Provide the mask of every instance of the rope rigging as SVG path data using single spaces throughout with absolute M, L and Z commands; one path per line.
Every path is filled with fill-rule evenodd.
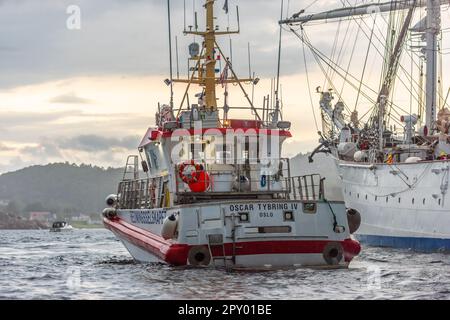
M 304 61 L 307 73 L 308 88 L 311 101 L 311 88 L 309 71 L 306 66 L 305 47 L 308 47 L 325 78 L 324 83 L 329 85 L 334 91 L 344 106 L 346 113 L 350 113 L 349 107 L 342 99 L 346 85 L 357 91 L 354 110 L 356 110 L 362 97 L 374 105 L 358 120 L 362 120 L 370 114 L 370 118 L 376 117 L 376 109 L 380 93 L 384 91 L 388 94 L 384 115 L 387 119 L 387 126 L 391 123 L 403 125 L 400 120 L 400 116 L 406 114 L 411 115 L 413 101 L 417 102 L 419 109 L 422 108 L 425 89 L 423 83 L 422 61 L 419 65 L 418 58 L 423 59 L 418 52 L 403 49 L 409 44 L 405 39 L 415 10 L 411 9 L 402 11 L 398 14 L 392 11 L 388 19 L 381 15 L 387 26 L 388 33 L 384 34 L 375 20 L 370 27 L 365 19 L 352 17 L 345 19 L 339 19 L 330 55 L 326 55 L 312 44 L 301 24 L 297 30 L 292 25 L 288 28 L 303 42 Z M 376 91 L 363 81 L 366 77 L 371 49 L 382 57 L 383 65 L 382 76 L 380 80 L 380 90 Z M 350 71 L 360 32 L 369 40 L 365 55 L 361 76 L 358 80 Z M 401 89 L 409 94 L 409 107 L 403 108 L 395 103 L 397 87 L 396 82 L 400 85 Z M 351 43 L 348 39 L 351 21 L 355 21 L 357 26 L 355 41 Z M 347 49 L 344 45 L 346 43 L 352 44 L 349 60 L 346 69 L 341 67 L 343 58 L 347 53 Z M 406 51 L 411 65 L 411 70 L 407 70 L 404 65 L 400 62 L 402 58 L 399 53 Z M 335 78 L 337 74 L 343 81 L 340 90 L 336 90 Z M 343 28 L 342 22 L 346 20 L 350 21 L 345 28 L 345 34 L 342 38 Z M 440 49 L 443 54 L 450 54 L 449 49 Z M 340 0 L 344 7 L 350 0 Z M 371 98 L 371 94 L 377 95 L 377 99 Z M 447 100 L 441 99 L 445 101 L 441 106 L 446 105 Z M 397 114 L 399 117 L 390 117 Z M 384 53 L 379 49 L 384 48 Z M 415 76 L 420 72 L 420 77 Z M 314 1 L 309 7 L 318 1 Z M 300 12 L 304 13 L 305 9 Z

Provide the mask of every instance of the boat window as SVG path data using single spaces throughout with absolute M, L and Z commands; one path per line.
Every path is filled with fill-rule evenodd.
M 441 199 L 439 199 L 438 202 L 439 205 L 441 205 Z
M 398 203 L 401 203 L 401 198 L 399 197 L 398 199 Z
M 388 203 L 388 199 L 389 200 L 387 196 L 386 198 L 386 203 Z
M 221 144 L 217 144 L 215 147 L 215 155 L 216 153 L 215 159 L 217 164 L 225 164 L 231 160 L 229 159 L 232 159 L 231 145 Z
M 376 202 L 378 197 L 376 196 L 375 196 L 375 200 Z
M 368 195 L 366 193 L 365 197 L 366 201 L 368 199 Z
M 415 200 L 416 199 L 412 198 L 412 204 L 414 204 Z
M 357 196 L 358 200 L 360 198 L 360 194 L 358 192 Z
M 146 153 L 148 162 L 150 166 L 150 171 L 154 174 L 163 170 L 164 170 L 168 169 L 165 163 L 165 158 L 164 154 L 163 149 L 160 143 L 159 142 L 157 143 L 153 143 L 149 145 L 145 148 Z
M 425 204 L 426 199 L 424 197 L 423 202 L 424 206 Z

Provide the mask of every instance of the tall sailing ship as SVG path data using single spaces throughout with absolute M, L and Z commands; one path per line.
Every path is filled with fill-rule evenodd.
M 443 58 L 447 53 L 445 38 L 448 28 L 441 26 L 449 21 L 440 18 L 442 14 L 448 15 L 450 0 L 408 0 L 370 3 L 364 1 L 358 5 L 350 5 L 350 1 L 341 1 L 342 8 L 307 15 L 305 9 L 280 23 L 294 33 L 311 54 L 325 75 L 327 87 L 317 88 L 322 119 L 322 130 L 320 134 L 320 145 L 313 154 L 320 152 L 331 153 L 335 159 L 343 185 L 343 193 L 348 209 L 360 212 L 363 222 L 357 233 L 357 238 L 366 244 L 425 250 L 450 250 L 450 198 L 449 191 L 450 149 L 450 112 L 447 99 L 443 89 Z M 330 55 L 319 45 L 314 45 L 309 33 L 315 25 L 324 28 L 325 23 L 333 23 L 337 30 Z M 370 83 L 369 68 L 373 73 L 379 71 L 378 81 Z M 362 45 L 364 54 L 358 59 L 355 54 Z
M 190 74 L 187 80 L 167 78 L 166 85 L 181 83 L 186 85 L 180 106 L 175 107 L 172 93 L 168 104 L 158 106 L 155 126 L 148 129 L 138 148 L 139 154 L 128 158 L 123 180 L 119 184 L 117 194 L 108 196 L 106 200 L 108 206 L 103 213 L 105 227 L 112 231 L 137 261 L 146 262 L 162 261 L 177 266 L 212 266 L 232 268 L 268 268 L 310 266 L 346 267 L 360 251 L 360 244 L 350 236 L 358 228 L 358 215 L 347 213 L 343 202 L 327 201 L 324 194 L 324 180 L 318 175 L 291 177 L 289 160 L 280 156 L 283 142 L 291 136 L 289 122 L 283 121 L 278 96 L 273 106 L 265 98 L 263 107 L 256 107 L 245 90 L 245 84 L 257 85 L 257 79 L 239 79 L 230 60 L 226 56 L 215 37 L 239 32 L 227 30 L 221 31 L 215 24 L 214 8 L 217 1 L 206 0 L 204 4 L 206 27 L 204 31 L 198 30 L 197 21 L 183 33 L 202 38 L 202 43 L 193 42 L 189 47 Z M 228 106 L 228 84 L 235 84 L 242 91 L 248 107 Z M 251 114 L 247 119 L 233 118 L 229 114 L 234 110 L 243 110 Z M 198 87 L 195 103 L 190 103 L 189 95 L 193 86 Z M 219 88 L 224 90 L 223 108 L 218 106 Z

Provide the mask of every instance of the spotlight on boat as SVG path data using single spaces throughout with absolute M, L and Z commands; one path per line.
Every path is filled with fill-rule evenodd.
M 172 82 L 170 79 L 165 79 L 164 82 L 168 87 Z
M 253 82 L 254 85 L 257 85 L 259 83 L 260 79 L 259 78 L 255 78 Z

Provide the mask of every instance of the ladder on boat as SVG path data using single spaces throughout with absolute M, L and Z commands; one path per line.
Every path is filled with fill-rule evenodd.
M 231 269 L 234 265 L 235 262 L 234 249 L 232 257 L 227 256 L 225 247 L 224 238 L 223 234 L 209 234 L 207 235 L 208 241 L 208 248 L 211 258 L 214 267 L 218 267 L 216 261 L 220 261 L 221 260 L 225 269 Z M 220 256 L 214 256 L 213 253 L 213 249 L 218 247 L 220 251 L 221 250 L 222 255 Z

